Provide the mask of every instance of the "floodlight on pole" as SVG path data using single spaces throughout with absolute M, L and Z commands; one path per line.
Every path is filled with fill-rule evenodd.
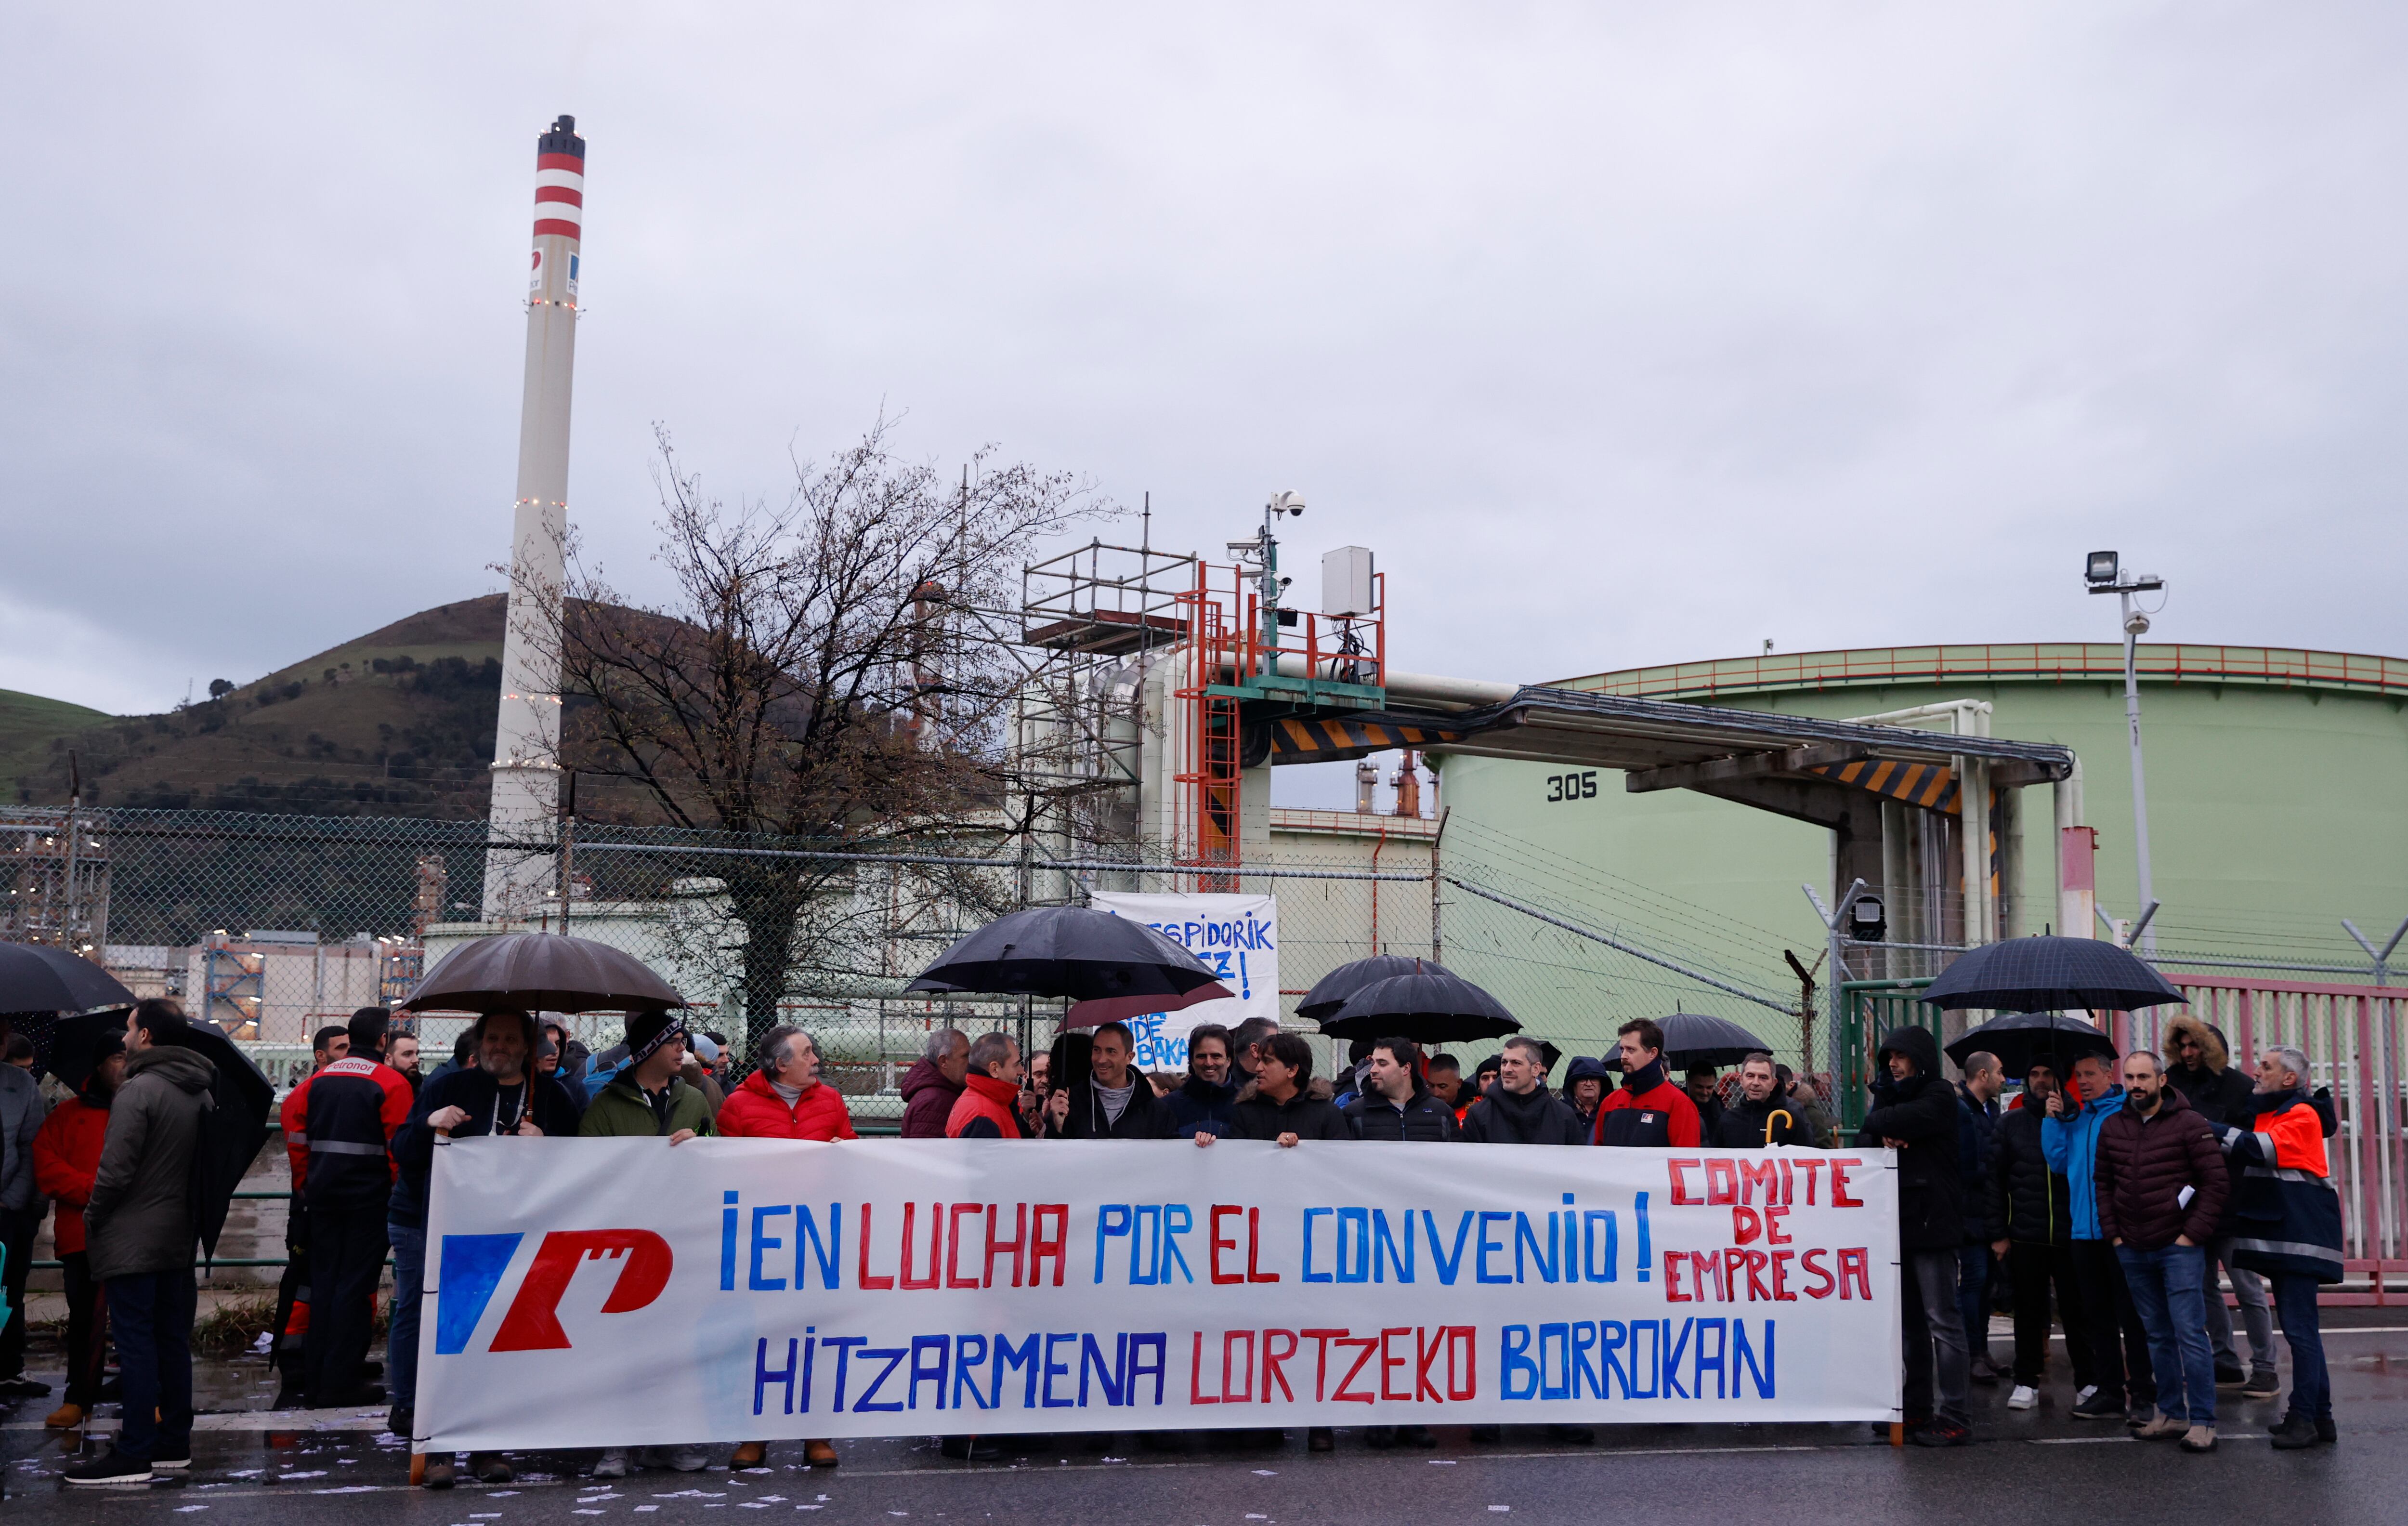
M 2150 629 L 2149 613 L 2134 608 L 2133 595 L 2164 589 L 2164 580 L 2155 575 L 2127 574 L 2122 571 L 2117 551 L 2094 551 L 2086 557 L 2086 582 L 2091 594 L 2117 594 L 2120 598 L 2125 647 L 2125 693 L 2130 753 L 2139 902 L 2154 911 L 2155 905 L 2145 796 L 2144 773 L 2137 680 L 2137 640 Z M 2136 930 L 2143 941 L 2145 957 L 2155 958 L 2156 934 L 2146 917 Z

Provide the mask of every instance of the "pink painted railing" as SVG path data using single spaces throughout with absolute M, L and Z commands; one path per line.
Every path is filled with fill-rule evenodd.
M 2185 992 L 2188 1004 L 2114 1015 L 2118 1050 L 2143 1046 L 2161 1050 L 2166 1020 L 2186 1012 L 2220 1029 L 2244 1074 L 2263 1049 L 2280 1044 L 2302 1049 L 2310 1058 L 2314 1086 L 2329 1087 L 2342 1127 L 2327 1144 L 2329 1166 L 2343 1205 L 2345 1257 L 2354 1272 L 2372 1278 L 2372 1303 L 2386 1303 L 2385 1277 L 2408 1274 L 2408 1212 L 2403 1212 L 2403 1191 L 2408 1191 L 2408 1143 L 2402 1139 L 2402 1106 L 2408 1106 L 2408 1073 L 2402 1067 L 2403 1041 L 2408 1041 L 2408 986 L 2311 984 L 2168 972 L 2166 977 Z

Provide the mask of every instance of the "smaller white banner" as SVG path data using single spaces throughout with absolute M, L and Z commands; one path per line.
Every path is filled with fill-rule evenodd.
M 1127 1021 L 1137 1044 L 1135 1061 L 1139 1070 L 1185 1071 L 1187 1036 L 1197 1025 L 1214 1023 L 1232 1028 L 1254 1016 L 1279 1019 L 1278 935 L 1275 896 L 1219 893 L 1167 894 L 1097 892 L 1092 898 L 1095 908 L 1142 921 L 1185 947 L 1214 971 L 1217 979 L 1236 995 L 1166 1014 L 1154 1014 Z

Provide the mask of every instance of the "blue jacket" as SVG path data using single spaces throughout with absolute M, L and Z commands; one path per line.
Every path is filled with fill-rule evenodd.
M 2067 1177 L 2071 1190 L 2071 1235 L 2075 1241 L 2102 1239 L 2095 1190 L 2095 1169 L 2100 1128 L 2106 1117 L 2122 1109 L 2128 1094 L 2118 1086 L 2099 1099 L 2086 1101 L 2069 1119 L 2043 1116 L 2041 1131 L 2042 1152 L 2051 1170 Z

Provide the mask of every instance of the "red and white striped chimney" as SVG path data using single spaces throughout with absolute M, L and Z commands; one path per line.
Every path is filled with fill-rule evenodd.
M 575 328 L 577 318 L 586 145 L 565 114 L 538 140 L 521 432 L 503 667 L 490 814 L 493 842 L 547 845 L 555 840 L 559 791 L 560 663 L 554 641 L 562 597 Z M 521 921 L 550 908 L 557 892 L 556 857 L 550 852 L 494 848 L 488 853 L 482 909 L 487 921 Z

